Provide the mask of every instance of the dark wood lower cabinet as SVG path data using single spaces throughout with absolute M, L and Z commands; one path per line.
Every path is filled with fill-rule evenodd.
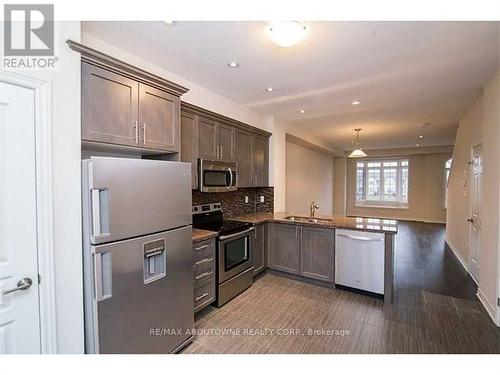
M 299 256 L 299 233 L 300 227 L 293 225 L 274 223 L 268 223 L 268 267 L 272 269 L 298 275 L 299 273 Z
M 254 276 L 265 270 L 267 266 L 267 250 L 266 224 L 256 225 L 253 240 L 253 246 L 254 272 Z
M 334 254 L 335 238 L 334 230 L 330 229 L 316 228 L 304 226 L 300 228 L 300 275 L 304 277 L 311 278 L 328 282 L 334 282 L 334 264 L 335 258 Z

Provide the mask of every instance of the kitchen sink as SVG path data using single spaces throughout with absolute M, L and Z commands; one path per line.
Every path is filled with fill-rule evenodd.
M 314 223 L 329 223 L 333 221 L 331 219 L 319 218 L 314 218 L 299 216 L 287 216 L 282 219 L 295 222 Z

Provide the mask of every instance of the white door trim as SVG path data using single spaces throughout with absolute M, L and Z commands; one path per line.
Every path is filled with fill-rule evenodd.
M 41 282 L 39 286 L 39 293 L 41 344 L 41 353 L 57 353 L 57 329 L 56 320 L 55 287 L 54 245 L 53 216 L 52 157 L 52 125 L 51 86 L 50 82 L 11 72 L 1 71 L 0 76 L 0 81 L 11 84 L 28 88 L 34 90 L 35 104 L 36 173 L 37 229 L 38 263 L 38 272 L 41 277 Z
M 473 214 L 473 190 L 472 192 L 473 187 L 474 169 L 473 161 L 474 157 L 474 150 L 475 148 L 483 145 L 483 142 L 479 142 L 472 145 L 470 149 L 469 164 L 468 174 L 466 184 L 467 182 L 467 192 L 469 200 L 468 214 L 468 218 L 472 218 Z M 476 280 L 475 276 L 472 272 L 472 251 L 471 247 L 472 233 L 472 226 L 473 225 L 469 224 L 469 235 L 467 247 L 468 251 L 468 265 L 469 263 L 468 272 L 469 274 L 479 288 L 479 280 Z M 481 243 L 478 250 L 480 252 Z

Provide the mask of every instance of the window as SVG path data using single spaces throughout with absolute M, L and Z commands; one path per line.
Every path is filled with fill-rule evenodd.
M 448 183 L 451 170 L 452 163 L 452 159 L 448 159 L 445 163 L 445 171 L 444 176 L 445 180 L 444 182 L 445 186 L 444 190 L 445 194 L 444 199 L 444 206 L 445 210 L 447 208 L 448 192 Z
M 357 162 L 356 167 L 356 203 L 359 205 L 391 206 L 400 207 L 408 207 L 408 172 L 409 164 L 408 160 L 370 160 L 368 161 Z

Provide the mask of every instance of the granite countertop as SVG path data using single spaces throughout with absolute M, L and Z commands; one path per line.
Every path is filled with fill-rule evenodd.
M 193 228 L 192 231 L 192 239 L 193 243 L 195 243 L 210 239 L 217 237 L 218 233 L 218 232 Z
M 332 221 L 312 223 L 306 222 L 285 220 L 284 218 L 288 216 L 293 216 L 310 217 L 306 214 L 295 214 L 283 212 L 278 213 L 256 213 L 234 216 L 229 219 L 247 222 L 254 224 L 262 224 L 268 222 L 275 222 L 289 224 L 312 226 L 328 228 L 336 228 L 383 233 L 396 234 L 398 230 L 398 220 L 370 218 L 339 216 L 316 215 L 316 219 L 327 219 Z

